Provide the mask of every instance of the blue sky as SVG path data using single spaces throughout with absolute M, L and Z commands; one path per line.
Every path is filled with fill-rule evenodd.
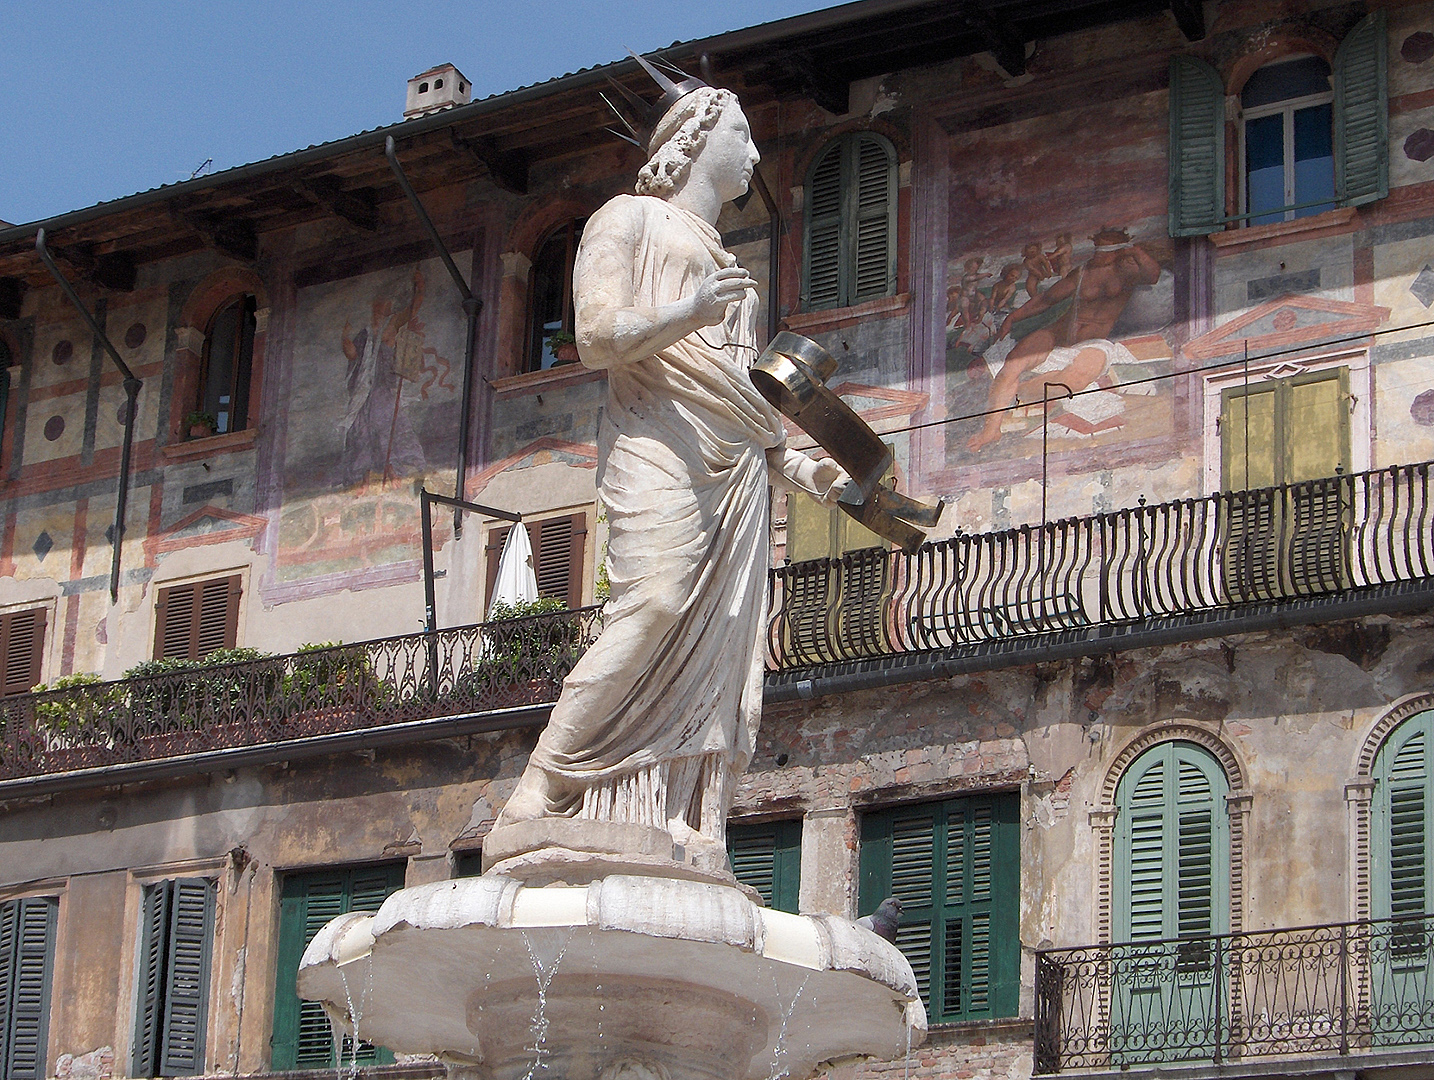
M 77 3 L 60 0 L 0 0 L 0 220 L 22 224 L 188 177 L 209 158 L 215 171 L 400 120 L 407 78 L 437 63 L 453 62 L 473 81 L 475 99 L 622 57 L 627 47 L 642 51 L 831 6 L 818 0 L 702 0 L 686 4 L 637 0 L 400 0 L 321 3 L 314 0 L 111 0 Z

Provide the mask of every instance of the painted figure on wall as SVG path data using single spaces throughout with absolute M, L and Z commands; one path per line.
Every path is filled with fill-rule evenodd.
M 343 419 L 344 447 L 341 479 L 345 487 L 423 474 L 427 466 L 423 449 L 402 406 L 403 380 L 416 380 L 423 367 L 421 324 L 415 320 L 424 298 L 424 279 L 421 269 L 415 267 L 409 301 L 401 306 L 386 290 L 373 296 L 370 324 L 354 334 L 351 323 L 345 320 L 340 343 L 347 362 L 347 408 Z
M 1138 287 L 1154 285 L 1160 276 L 1161 266 L 1122 229 L 1103 229 L 1092 238 L 1096 247 L 1092 257 L 1041 294 L 1034 296 L 1004 318 L 996 341 L 983 355 L 994 376 L 988 399 L 989 414 L 981 430 L 967 445 L 975 453 L 1001 437 L 1001 410 L 1015 402 L 1024 376 L 1050 376 L 1042 381 L 1061 383 L 1068 394 L 1077 394 L 1098 382 L 1114 364 L 1138 362 L 1126 347 L 1107 338 Z M 1091 413 L 1083 418 L 1092 426 L 1112 418 L 1116 402 L 1095 400 L 1068 403 L 1065 410 Z M 1012 335 L 1017 324 L 1047 312 L 1068 301 L 1060 317 L 1017 338 Z

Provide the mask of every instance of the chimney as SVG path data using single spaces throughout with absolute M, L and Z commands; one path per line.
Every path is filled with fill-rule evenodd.
M 403 115 L 406 120 L 469 102 L 471 97 L 471 84 L 453 64 L 444 64 L 428 70 L 410 79 L 407 85 L 406 106 Z

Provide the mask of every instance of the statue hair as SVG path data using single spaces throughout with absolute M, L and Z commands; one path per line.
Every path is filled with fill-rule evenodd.
M 728 90 L 702 86 L 680 99 L 660 120 L 649 142 L 650 159 L 639 172 L 635 189 L 637 194 L 664 198 L 672 194 L 689 172 L 693 161 L 704 145 L 708 134 L 715 125 L 726 107 L 738 103 L 737 96 Z

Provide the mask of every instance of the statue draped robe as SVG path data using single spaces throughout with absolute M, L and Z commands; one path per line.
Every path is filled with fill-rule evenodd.
M 749 293 L 719 325 L 702 329 L 643 359 L 623 360 L 619 335 L 594 334 L 580 345 L 586 365 L 608 368 L 608 398 L 599 433 L 598 482 L 609 525 L 608 563 L 611 593 L 602 634 L 570 674 L 528 765 L 549 775 L 547 813 L 670 828 L 683 823 L 711 842 L 722 844 L 733 781 L 751 758 L 760 717 L 769 556 L 768 452 L 779 464 L 786 440 L 780 416 L 755 390 L 746 372 L 756 355 L 756 297 Z M 621 308 L 655 308 L 692 295 L 711 272 L 736 263 L 713 227 L 692 213 L 651 196 L 617 196 L 594 215 L 585 228 L 573 275 L 579 317 Z

